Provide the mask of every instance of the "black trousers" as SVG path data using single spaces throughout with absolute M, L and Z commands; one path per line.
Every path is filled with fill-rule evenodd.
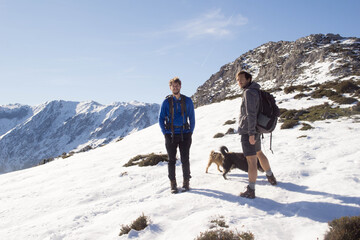
M 192 134 L 190 133 L 184 133 L 182 138 L 180 134 L 175 134 L 173 139 L 171 135 L 172 134 L 165 134 L 165 143 L 169 161 L 168 164 L 168 176 L 170 180 L 175 180 L 176 178 L 176 158 L 177 148 L 179 147 L 182 166 L 183 176 L 184 179 L 189 179 L 191 178 L 190 173 L 190 165 L 189 158 L 190 148 L 192 141 Z

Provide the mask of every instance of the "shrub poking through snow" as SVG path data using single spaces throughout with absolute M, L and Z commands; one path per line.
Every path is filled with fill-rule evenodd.
M 302 92 L 307 91 L 311 89 L 307 86 L 302 85 L 298 85 L 296 86 L 292 86 L 286 87 L 285 86 L 284 91 L 286 94 L 291 93 L 295 91 L 297 91 Z
M 356 105 L 351 108 L 352 111 L 355 112 L 360 112 L 360 103 L 359 101 Z
M 218 133 L 216 134 L 215 134 L 213 138 L 221 138 L 225 136 L 226 135 L 222 133 Z
M 296 95 L 295 94 L 294 99 L 300 99 L 306 97 L 308 97 L 308 95 L 303 93 L 300 93 Z
M 214 230 L 209 230 L 205 232 L 201 232 L 200 235 L 194 240 L 247 240 L 254 240 L 254 235 L 250 232 L 244 232 L 240 233 L 236 231 L 226 229 L 225 231 L 223 228 L 229 228 L 224 219 L 224 216 L 220 216 L 210 221 L 211 224 L 209 228 Z
M 228 120 L 222 125 L 231 125 L 236 123 L 236 120 Z
M 128 225 L 122 225 L 121 232 L 120 230 L 119 236 L 126 234 L 127 234 L 133 229 L 137 231 L 140 231 L 144 229 L 148 226 L 150 220 L 146 215 L 145 217 L 144 212 L 142 215 L 138 217 L 135 221 L 132 222 L 130 226 Z
M 335 91 L 327 89 L 321 89 L 314 91 L 311 95 L 311 97 L 316 98 L 320 98 L 324 97 L 324 96 L 329 98 L 333 96 L 337 96 L 338 95 Z
M 121 230 L 119 234 L 119 236 L 121 236 L 125 234 L 127 234 L 131 231 L 131 227 L 130 227 L 127 225 L 122 225 Z
M 214 219 L 210 221 L 211 224 L 210 229 L 212 229 L 218 227 L 229 228 L 229 227 L 226 223 L 223 216 L 219 216 L 219 218 Z
M 313 127 L 309 124 L 305 123 L 302 123 L 303 127 L 299 129 L 303 131 L 309 130 L 315 128 Z
M 280 128 L 283 129 L 288 129 L 292 128 L 300 123 L 298 122 L 300 121 L 289 119 L 291 120 L 285 120 L 283 124 L 282 124 Z
M 229 230 L 218 229 L 216 230 L 210 230 L 200 234 L 195 240 L 220 240 L 218 239 L 225 240 L 254 240 L 254 235 L 250 232 L 244 232 L 240 233 Z
M 49 158 L 45 159 L 42 159 L 39 163 L 38 165 L 42 165 L 50 162 L 54 160 L 54 158 Z
M 335 95 L 330 97 L 329 99 L 339 104 L 352 104 L 358 101 L 357 100 L 356 98 L 348 97 L 343 96 L 339 94 L 340 95 Z
M 359 88 L 358 84 L 351 80 L 346 80 L 341 82 L 334 87 L 337 92 L 341 94 L 344 93 L 353 93 L 357 91 L 360 87 Z
M 235 134 L 236 132 L 234 128 L 229 128 L 225 134 L 227 135 L 228 134 Z
M 150 153 L 152 154 L 142 155 L 138 155 L 129 160 L 128 163 L 127 163 L 123 166 L 126 167 L 137 165 L 141 167 L 146 166 L 154 166 L 158 164 L 160 162 L 167 162 L 168 160 L 168 156 L 165 154 L 160 154 Z
M 352 217 L 342 217 L 338 219 L 336 219 L 328 223 L 330 229 L 325 235 L 324 240 L 349 240 L 360 239 L 360 216 L 354 216 Z

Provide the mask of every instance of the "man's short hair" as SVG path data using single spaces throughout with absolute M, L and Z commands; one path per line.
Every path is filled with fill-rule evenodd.
M 169 82 L 169 86 L 172 86 L 173 83 L 178 83 L 181 87 L 181 79 L 180 81 L 179 77 L 176 77 L 172 78 Z
M 239 71 L 236 75 L 236 78 L 239 78 L 240 75 L 244 74 L 246 79 L 252 81 L 252 75 L 249 73 L 243 70 Z

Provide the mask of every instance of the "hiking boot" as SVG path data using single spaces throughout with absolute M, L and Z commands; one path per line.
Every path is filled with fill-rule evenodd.
M 250 199 L 254 199 L 255 197 L 255 190 L 250 188 L 248 184 L 247 189 L 245 192 L 240 193 L 240 197 L 248 198 Z
M 190 190 L 189 185 L 189 179 L 184 179 L 183 183 L 182 192 L 185 192 Z
M 274 178 L 274 174 L 273 174 L 270 176 L 266 175 L 267 178 L 269 183 L 272 185 L 277 185 L 277 182 L 275 176 Z
M 176 180 L 171 180 L 171 193 L 176 194 L 174 193 L 178 193 L 177 185 Z

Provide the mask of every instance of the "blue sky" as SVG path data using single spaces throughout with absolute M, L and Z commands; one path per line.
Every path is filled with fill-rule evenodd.
M 161 103 L 165 96 L 169 94 L 168 80 L 177 75 L 183 82 L 182 93 L 191 96 L 196 90 L 202 84 L 223 65 L 233 61 L 242 54 L 269 41 L 293 41 L 301 37 L 317 33 L 335 33 L 347 37 L 360 37 L 360 1 L 354 0 L 335 1 L 309 0 L 298 1 L 280 0 L 175 0 L 36 0 L 0 0 L 0 105 L 15 103 L 34 105 L 53 100 L 86 101 L 93 100 L 103 104 L 118 102 L 139 101 L 153 103 Z

